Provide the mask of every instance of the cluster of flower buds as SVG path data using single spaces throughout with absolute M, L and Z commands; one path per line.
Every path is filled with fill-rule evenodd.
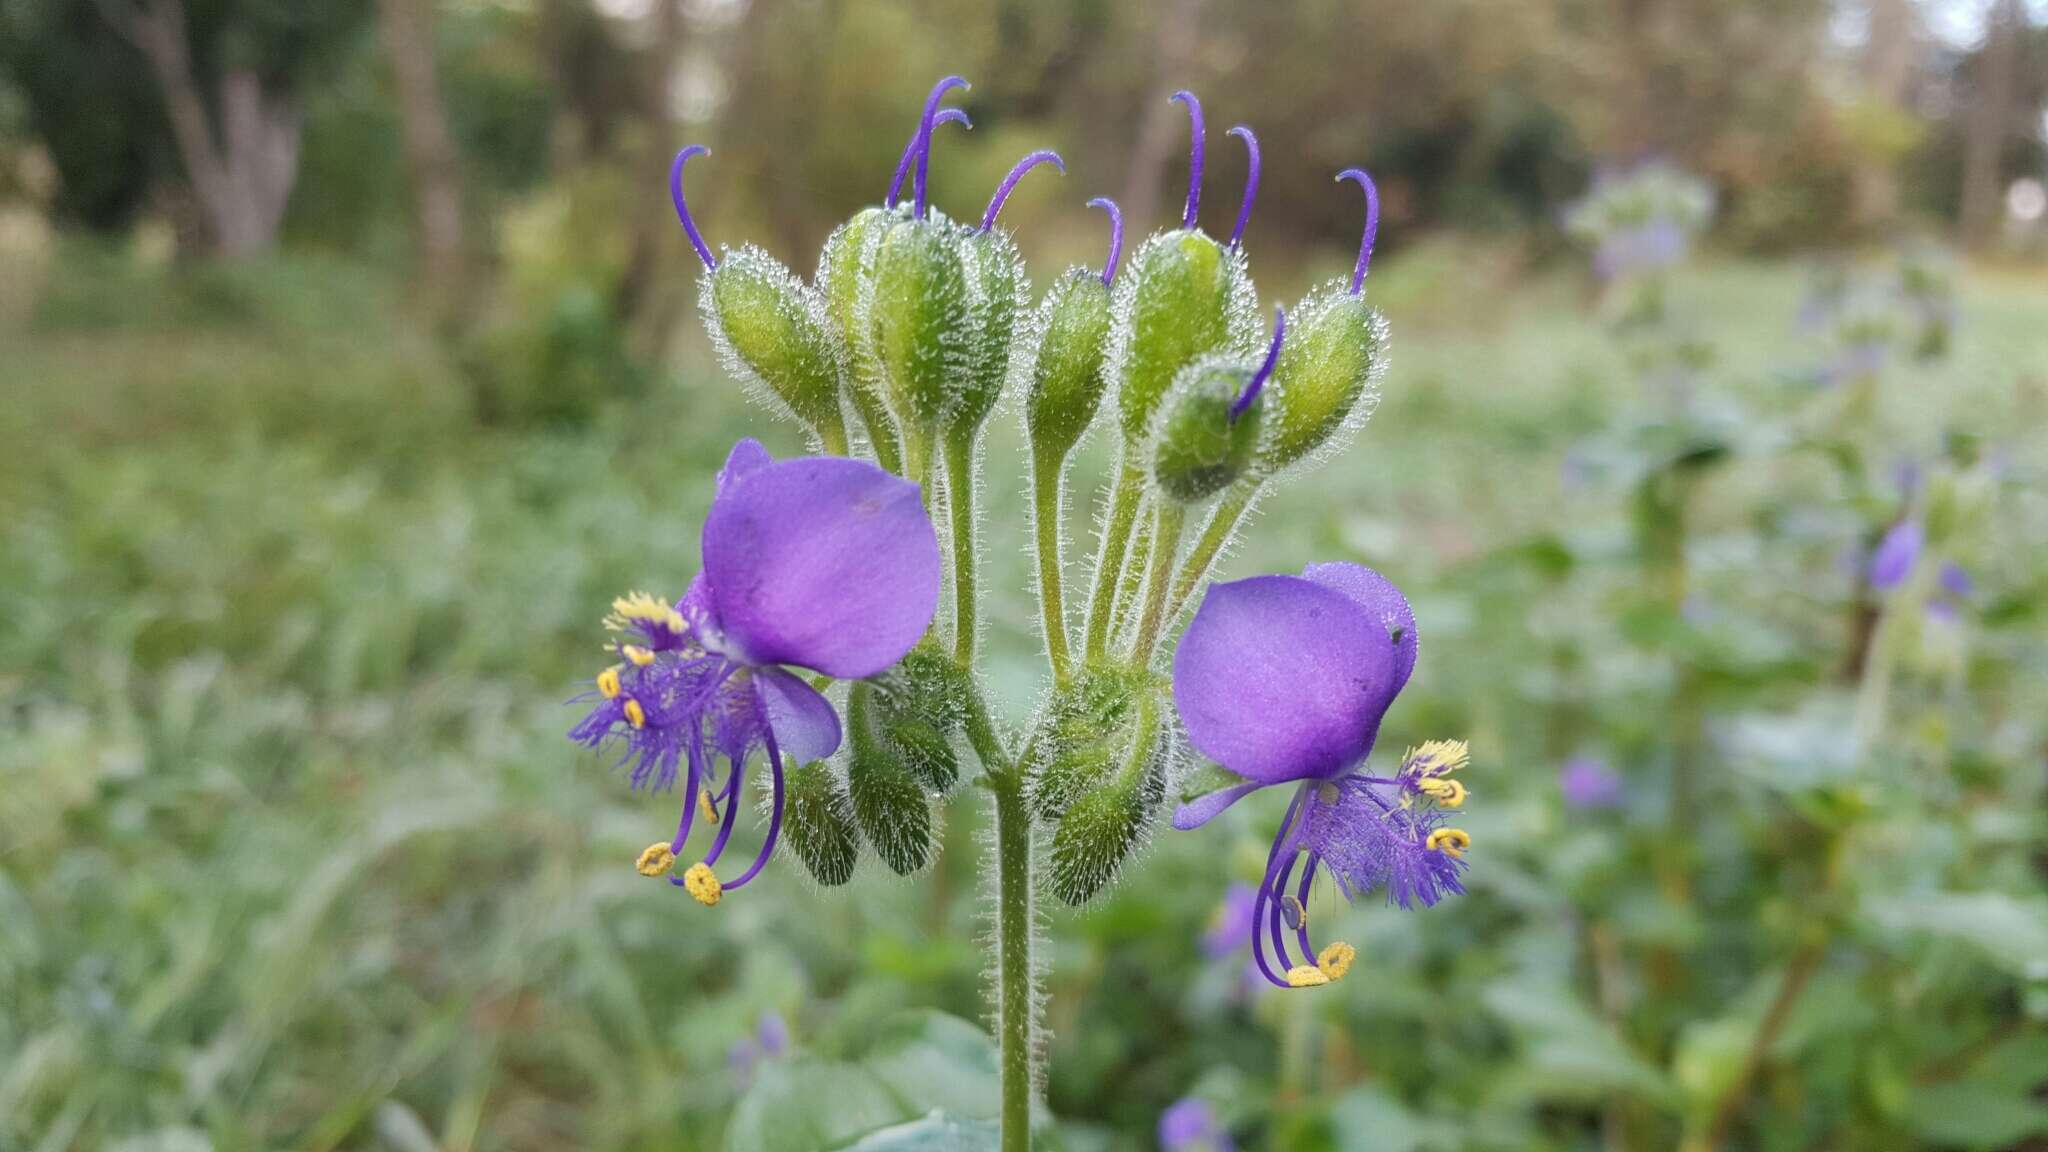
M 936 128 L 968 117 L 943 102 L 966 82 L 949 76 L 932 88 L 882 204 L 864 209 L 829 235 L 811 284 L 753 245 L 715 255 L 687 210 L 681 178 L 698 145 L 676 156 L 670 184 L 679 218 L 704 266 L 700 309 L 727 366 L 760 399 L 804 428 L 825 457 L 774 464 L 750 441 L 734 451 L 704 533 L 705 572 L 681 601 L 622 600 L 616 665 L 597 678 L 594 709 L 574 735 L 592 747 L 622 740 L 636 783 L 669 784 L 687 762 L 683 818 L 673 841 L 648 848 L 641 871 L 665 876 L 677 865 L 698 809 L 718 826 L 710 853 L 673 880 L 709 904 L 756 873 L 722 884 L 712 869 L 730 831 L 746 755 L 765 748 L 773 790 L 768 856 L 780 831 L 818 883 L 846 883 L 866 848 L 897 874 L 921 869 L 933 852 L 933 805 L 961 783 L 967 750 L 1018 787 L 1048 839 L 1047 887 L 1066 903 L 1083 904 L 1111 881 L 1180 788 L 1188 745 L 1246 782 L 1181 810 L 1189 828 L 1261 784 L 1299 784 L 1258 899 L 1260 969 L 1283 987 L 1328 981 L 1349 965 L 1345 945 L 1298 972 L 1278 934 L 1283 914 L 1305 942 L 1307 880 L 1327 868 L 1349 895 L 1383 887 L 1403 906 L 1455 890 L 1469 836 L 1442 826 L 1441 811 L 1463 804 L 1463 745 L 1427 745 L 1390 778 L 1359 774 L 1383 713 L 1412 668 L 1416 631 L 1401 594 L 1371 570 L 1338 564 L 1204 590 L 1210 570 L 1266 487 L 1331 450 L 1370 415 L 1384 364 L 1385 322 L 1362 296 L 1378 223 L 1377 190 L 1362 169 L 1338 174 L 1364 192 L 1367 216 L 1355 267 L 1264 324 L 1243 244 L 1261 172 L 1257 136 L 1241 125 L 1248 175 L 1227 241 L 1199 227 L 1206 130 L 1199 100 L 1179 91 L 1193 128 L 1187 200 L 1178 226 L 1156 231 L 1123 260 L 1124 222 L 1115 202 L 1097 197 L 1111 232 L 1104 266 L 1066 269 L 1036 301 L 1016 242 L 997 222 L 1012 189 L 1039 165 L 1066 170 L 1052 151 L 1026 154 L 994 191 L 977 223 L 956 222 L 929 205 L 927 180 Z M 1041 613 L 1053 685 L 1020 751 L 994 755 L 974 673 L 980 432 L 1007 392 L 1017 392 L 1029 450 Z M 1114 426 L 1118 459 L 1077 644 L 1069 644 L 1062 527 L 1072 454 L 1098 422 Z M 1199 601 L 1170 676 L 1159 656 L 1164 640 Z M 819 693 L 833 679 L 850 681 L 839 707 Z M 1266 917 L 1282 963 L 1266 961 Z M 1283 893 L 1305 852 L 1300 892 Z

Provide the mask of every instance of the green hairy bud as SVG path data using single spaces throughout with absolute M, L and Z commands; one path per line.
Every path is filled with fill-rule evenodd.
M 728 370 L 738 379 L 757 387 L 819 435 L 829 448 L 843 449 L 843 421 L 839 397 L 842 386 L 839 342 L 823 296 L 758 247 L 749 245 L 732 252 L 703 276 L 700 306 L 708 328 Z
M 965 700 L 970 688 L 956 665 L 940 650 L 928 646 L 915 649 L 898 665 L 873 681 L 873 735 L 924 789 L 938 794 L 950 790 L 958 779 L 959 770 L 954 738 L 964 726 Z
M 1337 434 L 1363 425 L 1377 403 L 1377 384 L 1384 371 L 1387 327 L 1382 315 L 1337 281 L 1312 293 L 1289 316 L 1290 331 L 1268 384 L 1268 433 L 1257 460 L 1262 473 L 1277 473 L 1338 442 Z
M 960 229 L 935 213 L 929 220 L 897 220 L 880 236 L 875 258 L 875 280 L 868 306 L 869 331 L 890 406 L 902 423 L 928 429 L 940 425 L 955 404 L 957 383 L 967 378 L 973 367 L 972 346 L 968 338 L 976 310 L 974 291 Z
M 1242 356 L 1211 356 L 1198 360 L 1179 374 L 1160 407 L 1152 444 L 1151 473 L 1158 492 L 1177 503 L 1196 503 L 1221 491 L 1249 469 L 1258 450 L 1265 406 L 1262 396 L 1255 395 L 1240 409 L 1239 400 L 1258 385 L 1258 366 Z
M 860 836 L 854 820 L 852 803 L 845 787 L 825 761 L 814 761 L 788 773 L 785 838 L 812 877 L 824 887 L 838 886 L 850 880 L 858 859 Z
M 875 729 L 875 690 L 864 682 L 855 684 L 849 696 L 847 715 L 850 753 L 846 778 L 855 821 L 861 832 L 892 871 L 905 875 L 918 871 L 928 862 L 933 847 L 932 820 L 927 793 L 894 743 L 882 740 Z
M 875 253 L 879 238 L 897 214 L 882 208 L 866 207 L 830 234 L 821 253 L 816 280 L 829 317 L 843 336 L 847 355 L 846 383 L 849 396 L 883 467 L 901 472 L 900 446 L 883 389 L 882 371 L 867 327 L 859 321 L 861 300 L 872 289 Z
M 1042 457 L 1061 461 L 1071 452 L 1094 419 L 1106 385 L 1105 359 L 1111 314 L 1111 291 L 1092 270 L 1072 268 L 1052 285 L 1038 311 L 1036 353 L 1029 370 L 1025 416 L 1033 452 Z
M 1240 249 L 1225 247 L 1197 230 L 1156 233 L 1139 248 L 1117 285 L 1110 375 L 1117 381 L 1123 435 L 1128 446 L 1140 444 L 1151 425 L 1157 407 L 1179 372 L 1201 354 L 1216 351 L 1249 352 L 1257 333 L 1256 297 Z
M 970 367 L 946 419 L 950 429 L 977 430 L 992 411 L 1007 380 L 1017 317 L 1027 305 L 1028 289 L 1021 256 L 1014 242 L 1003 231 L 968 232 L 962 240 L 974 289 L 974 321 L 968 333 Z
M 1131 676 L 1089 672 L 1054 706 L 1053 729 L 1085 741 L 1061 749 L 1037 774 L 1033 791 L 1034 807 L 1058 823 L 1052 835 L 1047 887 L 1070 906 L 1086 903 L 1111 882 L 1142 839 L 1165 794 L 1169 759 L 1158 716 L 1171 705 L 1160 699 L 1158 688 Z

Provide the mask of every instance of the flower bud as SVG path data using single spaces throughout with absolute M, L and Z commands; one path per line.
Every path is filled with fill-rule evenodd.
M 889 406 L 901 423 L 924 428 L 937 427 L 957 402 L 956 390 L 973 369 L 973 347 L 969 337 L 975 313 L 975 288 L 963 250 L 965 233 L 935 212 L 929 219 L 894 220 L 879 237 L 875 260 L 875 282 L 867 310 L 869 329 Z
M 896 431 L 884 396 L 881 371 L 869 329 L 861 319 L 861 303 L 873 287 L 875 253 L 880 236 L 899 214 L 883 208 L 869 206 L 830 233 L 820 255 L 816 284 L 824 299 L 827 314 L 842 336 L 847 357 L 845 373 L 849 396 L 882 465 L 893 472 L 901 469 Z
M 906 875 L 923 868 L 932 852 L 932 819 L 927 795 L 894 745 L 877 738 L 873 723 L 874 691 L 866 682 L 854 685 L 848 704 L 849 754 L 847 783 L 856 825 L 881 858 L 895 872 Z
M 1154 728 L 1143 726 L 1136 736 L 1141 744 L 1130 749 L 1128 765 L 1104 784 L 1077 797 L 1065 811 L 1053 835 L 1046 883 L 1055 896 L 1070 905 L 1084 905 L 1113 880 L 1139 844 L 1164 795 L 1167 760 Z
M 750 245 L 733 252 L 703 275 L 699 307 L 728 371 L 821 435 L 844 428 L 839 399 L 842 382 L 840 341 L 828 314 L 825 298 L 760 248 Z
M 1269 382 L 1268 434 L 1259 452 L 1258 468 L 1265 474 L 1280 472 L 1334 442 L 1338 432 L 1362 425 L 1377 403 L 1377 383 L 1385 368 L 1386 323 L 1382 315 L 1336 281 L 1310 294 L 1290 315 L 1290 334 Z
M 858 858 L 860 839 L 847 789 L 825 761 L 815 761 L 799 767 L 787 775 L 787 800 L 784 836 L 815 881 L 828 888 L 846 883 L 852 876 Z
M 961 241 L 973 287 L 973 320 L 968 333 L 970 367 L 945 418 L 950 429 L 971 431 L 978 428 L 995 406 L 1007 379 L 1017 317 L 1028 305 L 1028 288 L 1020 252 L 1006 233 L 998 230 L 965 233 Z
M 1073 450 L 1097 413 L 1106 382 L 1105 353 L 1110 321 L 1110 290 L 1094 272 L 1077 266 L 1055 281 L 1038 310 L 1035 323 L 1037 335 L 1035 353 L 1029 367 L 1025 417 L 1033 452 L 1043 458 L 1062 460 Z
M 1109 377 L 1117 382 L 1121 424 L 1126 445 L 1138 446 L 1151 426 L 1156 409 L 1179 372 L 1203 353 L 1218 351 L 1251 352 L 1257 333 L 1256 298 L 1241 249 L 1227 248 L 1197 230 L 1156 233 L 1140 247 L 1117 284 Z
M 1239 414 L 1234 414 L 1238 401 L 1256 376 L 1257 366 L 1241 356 L 1213 355 L 1201 358 L 1180 373 L 1160 407 L 1152 448 L 1152 478 L 1158 492 L 1177 503 L 1196 503 L 1221 491 L 1248 470 L 1257 452 L 1265 404 L 1257 398 Z

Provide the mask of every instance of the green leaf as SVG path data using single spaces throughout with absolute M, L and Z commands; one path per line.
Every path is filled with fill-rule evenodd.
M 937 1109 L 954 1116 L 976 1119 L 993 1119 L 999 1114 L 1000 1066 L 995 1044 L 978 1026 L 960 1018 L 932 1010 L 910 1012 L 892 1019 L 881 1028 L 874 1048 L 864 1065 L 915 1110 Z
M 801 1058 L 787 1064 L 768 1064 L 735 1109 L 726 1140 L 726 1152 L 809 1152 L 843 1146 L 865 1134 L 905 1120 L 913 1114 L 874 1073 L 859 1067 Z
M 2030 979 L 2048 978 L 2048 899 L 2025 899 L 2001 892 L 1979 892 L 1873 896 L 1864 900 L 1863 913 L 1877 924 L 1893 931 L 1920 933 L 1973 946 L 1996 964 L 2015 975 Z
M 1000 1130 L 995 1123 L 956 1120 L 939 1111 L 921 1119 L 874 1132 L 852 1144 L 842 1146 L 845 1152 L 993 1152 L 1000 1147 Z

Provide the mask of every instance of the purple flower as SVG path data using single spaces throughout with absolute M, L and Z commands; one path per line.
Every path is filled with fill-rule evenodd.
M 1560 769 L 1558 779 L 1560 792 L 1566 805 L 1577 810 L 1606 809 L 1620 807 L 1625 801 L 1624 783 L 1621 777 L 1598 758 L 1582 756 L 1567 761 Z
M 1369 776 L 1358 771 L 1372 752 L 1382 717 L 1411 675 L 1418 648 L 1414 616 L 1401 592 L 1374 570 L 1347 563 L 1310 565 L 1301 576 L 1263 576 L 1211 587 L 1175 654 L 1173 688 L 1177 711 L 1194 748 L 1246 781 L 1187 803 L 1175 814 L 1174 827 L 1192 830 L 1258 788 L 1295 784 L 1254 903 L 1253 956 L 1263 976 L 1278 987 L 1327 984 L 1347 971 L 1356 952 L 1340 942 L 1319 952 L 1310 945 L 1306 914 L 1312 879 L 1325 867 L 1348 900 L 1383 887 L 1390 902 L 1406 907 L 1434 905 L 1444 894 L 1458 891 L 1469 834 L 1443 824 L 1443 812 L 1462 806 L 1467 789 L 1451 775 L 1468 761 L 1463 742 L 1434 740 L 1406 753 L 1393 776 Z M 1304 956 L 1297 966 L 1287 944 L 1289 931 Z M 1288 890 L 1298 861 L 1304 864 L 1297 890 Z
M 779 1013 L 771 1009 L 759 1017 L 754 1036 L 737 1039 L 728 1049 L 728 1066 L 738 1084 L 743 1088 L 750 1085 L 761 1063 L 782 1058 L 788 1051 L 788 1034 L 786 1024 Z
M 851 680 L 873 675 L 897 663 L 920 639 L 935 612 L 940 580 L 937 541 L 916 485 L 862 461 L 826 456 L 775 462 L 757 441 L 736 443 L 724 467 L 701 536 L 703 570 L 674 604 L 639 592 L 617 599 L 606 622 L 619 661 L 597 675 L 593 709 L 568 735 L 585 747 L 619 747 L 633 787 L 671 788 L 686 764 L 679 822 L 673 839 L 646 848 L 635 867 L 648 877 L 668 875 L 699 814 L 718 827 L 708 853 L 680 877 L 668 877 L 707 906 L 755 878 L 773 852 L 783 819 L 785 758 L 799 765 L 830 756 L 841 740 L 840 723 L 829 700 L 784 665 Z M 756 747 L 765 750 L 773 795 L 769 828 L 757 859 L 738 878 L 722 884 L 713 871 L 736 822 L 746 761 Z
M 1960 615 L 1961 603 L 1970 596 L 1974 588 L 1974 581 L 1966 569 L 1951 561 L 1943 563 L 1938 571 L 1937 580 L 1938 590 L 1925 607 L 1925 611 L 1931 617 L 1944 623 L 1954 623 Z
M 1234 1144 L 1212 1105 L 1208 1101 L 1195 1097 L 1183 1097 L 1161 1113 L 1158 1125 L 1158 1140 L 1163 1152 L 1233 1152 Z
M 1891 590 L 1904 582 L 1917 564 L 1925 542 L 1924 526 L 1918 519 L 1909 517 L 1893 525 L 1884 536 L 1873 554 L 1868 573 L 1868 581 L 1872 588 L 1883 591 Z
M 1257 889 L 1240 882 L 1231 884 L 1214 912 L 1202 938 L 1203 953 L 1212 960 L 1229 957 L 1251 943 L 1254 929 Z

